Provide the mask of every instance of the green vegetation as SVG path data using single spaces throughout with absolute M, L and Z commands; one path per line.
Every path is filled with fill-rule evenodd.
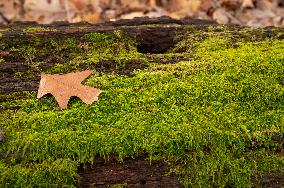
M 145 155 L 151 160 L 160 160 L 168 162 L 171 167 L 171 172 L 176 173 L 185 187 L 252 187 L 253 177 L 257 179 L 266 172 L 280 173 L 284 166 L 283 143 L 275 142 L 272 136 L 284 136 L 284 41 L 276 39 L 250 40 L 238 38 L 226 29 L 220 27 L 216 33 L 212 28 L 205 33 L 191 31 L 166 54 L 148 56 L 137 52 L 135 41 L 126 38 L 118 31 L 113 34 L 90 34 L 83 36 L 91 41 L 87 43 L 81 43 L 73 39 L 52 42 L 52 50 L 48 53 L 60 54 L 66 49 L 70 54 L 61 57 L 66 60 L 65 64 L 59 63 L 44 69 L 45 72 L 61 73 L 78 69 L 83 65 L 89 68 L 102 61 L 113 60 L 119 66 L 126 67 L 125 64 L 134 60 L 138 60 L 148 65 L 147 69 L 135 71 L 131 77 L 114 73 L 97 72 L 87 79 L 86 85 L 99 88 L 104 91 L 100 96 L 99 101 L 88 106 L 77 98 L 69 102 L 69 109 L 61 111 L 53 97 L 46 96 L 41 100 L 36 100 L 36 92 L 20 92 L 9 95 L 3 95 L 2 110 L 0 116 L 0 127 L 5 127 L 5 141 L 0 144 L 0 187 L 46 186 L 51 184 L 55 186 L 78 186 L 77 168 L 80 164 L 93 163 L 98 156 L 106 158 L 114 154 L 121 162 L 125 157 Z M 34 44 L 20 49 L 34 58 L 31 64 L 41 66 L 39 57 L 44 57 L 48 54 Z M 160 59 L 171 60 L 175 55 L 184 59 L 175 63 L 161 64 Z M 11 110 L 8 106 L 18 106 L 19 110 Z M 13 101 L 19 95 L 24 97 Z
M 111 185 L 110 188 L 126 188 L 127 186 L 127 184 L 114 184 L 116 185 Z
M 23 31 L 28 33 L 43 32 L 56 32 L 57 30 L 53 28 L 45 27 L 26 27 Z

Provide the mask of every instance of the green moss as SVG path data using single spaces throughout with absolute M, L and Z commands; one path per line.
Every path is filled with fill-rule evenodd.
M 111 61 L 115 64 L 111 66 L 115 69 L 122 69 L 134 60 L 138 60 L 143 63 L 147 65 L 147 60 L 142 54 L 138 53 L 136 49 L 135 42 L 130 39 L 124 38 L 123 34 L 118 31 L 115 31 L 114 34 L 104 34 L 94 33 L 85 35 L 84 38 L 90 40 L 90 43 L 78 44 L 72 40 L 66 40 L 63 45 L 59 45 L 55 41 L 51 42 L 55 50 L 59 52 L 63 50 L 61 48 L 74 49 L 74 52 L 78 47 L 78 45 L 84 50 L 80 55 L 74 56 L 74 58 L 63 64 L 56 63 L 53 67 L 46 69 L 45 72 L 51 73 L 55 73 L 66 72 L 77 69 L 77 67 L 83 66 L 92 67 L 97 65 L 95 64 Z M 59 46 L 60 49 L 55 49 Z
M 32 66 L 31 64 L 31 68 L 26 71 L 22 72 L 17 72 L 14 74 L 14 78 L 21 79 L 34 79 L 38 77 L 39 76 L 39 72 L 35 71 L 38 69 L 38 64 L 34 63 L 33 64 Z
M 9 31 L 9 28 L 0 28 L 0 32 L 4 32 Z
M 134 40 L 129 38 L 128 38 L 119 31 L 116 31 L 112 34 L 101 34 L 97 33 L 87 34 L 86 33 L 85 38 L 89 39 L 93 42 L 92 43 L 90 47 L 92 51 L 90 55 L 91 56 L 86 57 L 88 58 L 86 63 L 95 63 L 104 60 L 112 59 L 116 61 L 118 63 L 122 63 L 129 60 L 137 58 L 141 58 L 141 54 L 137 52 L 136 44 Z
M 277 39 L 281 39 L 282 38 L 283 39 L 284 38 L 284 34 L 283 29 L 279 28 L 272 28 L 270 32 L 272 33 L 273 36 L 274 34 L 274 38 Z
M 36 26 L 34 27 L 25 27 L 23 30 L 23 32 L 31 33 L 42 32 L 56 32 L 57 30 L 53 28 L 47 27 L 40 27 Z
M 35 186 L 44 187 L 56 186 L 60 185 L 64 187 L 75 187 L 76 184 L 70 184 L 70 182 L 74 181 L 76 177 L 75 172 L 78 166 L 77 163 L 69 159 L 58 159 L 56 160 L 52 159 L 48 159 L 39 164 L 37 163 L 27 165 L 23 164 L 22 165 L 18 164 L 19 165 L 10 166 L 6 164 L 2 161 L 0 161 L 0 183 L 1 187 L 33 187 Z
M 146 154 L 150 160 L 157 159 L 168 162 L 171 166 L 171 171 L 177 174 L 186 187 L 252 187 L 253 177 L 259 177 L 266 172 L 279 172 L 283 167 L 283 145 L 273 141 L 272 135 L 284 135 L 284 103 L 283 76 L 284 40 L 264 39 L 257 41 L 238 40 L 230 31 L 223 32 L 195 32 L 195 37 L 188 32 L 169 53 L 150 56 L 145 56 L 137 52 L 135 41 L 127 38 L 120 31 L 113 34 L 90 34 L 83 36 L 91 42 L 82 44 L 72 40 L 65 43 L 71 47 L 73 52 L 77 52 L 79 44 L 84 50 L 84 54 L 70 56 L 66 65 L 57 64 L 47 69 L 56 72 L 65 72 L 83 65 L 90 65 L 112 59 L 121 67 L 130 60 L 143 59 L 152 65 L 147 69 L 138 71 L 131 77 L 114 74 L 94 74 L 86 81 L 86 85 L 99 88 L 104 91 L 100 96 L 99 101 L 88 106 L 78 99 L 71 100 L 67 110 L 61 111 L 53 97 L 47 96 L 40 100 L 36 100 L 36 92 L 27 92 L 27 97 L 21 101 L 15 101 L 21 108 L 17 111 L 2 111 L 0 118 L 0 126 L 5 128 L 5 142 L 1 143 L 0 150 L 6 157 L 0 164 L 1 185 L 46 185 L 52 181 L 54 186 L 74 185 L 78 183 L 76 169 L 78 164 L 92 163 L 95 157 L 117 156 L 117 160 Z M 160 64 L 156 62 L 164 58 L 168 60 L 177 57 L 186 57 L 182 61 L 178 61 L 174 64 Z M 62 47 L 58 41 L 52 41 L 52 48 L 59 53 L 68 48 Z M 8 104 L 13 97 L 11 94 L 3 104 L 7 106 L 16 104 Z M 33 48 L 27 47 L 25 51 L 33 52 Z M 39 53 L 40 49 L 35 48 L 35 54 Z M 72 166 L 65 165 L 71 161 Z
M 4 110 L 10 110 L 7 112 L 11 113 L 10 109 L 15 109 L 19 108 L 24 105 L 25 102 L 32 98 L 34 98 L 34 95 L 31 95 L 31 93 L 27 91 L 22 91 L 24 92 L 15 92 L 7 94 L 0 94 L 1 102 L 0 111 L 1 111 L 3 116 L 0 117 L 3 118 L 4 118 L 6 114 L 4 114 Z
M 230 30 L 229 29 L 227 26 L 223 25 L 219 25 L 217 26 L 209 26 L 208 29 L 209 32 L 222 32 Z
M 0 28 L 0 38 L 2 38 L 4 33 L 10 30 L 7 28 Z
M 35 58 L 36 52 L 37 50 L 35 49 L 37 48 L 31 45 L 26 45 L 24 46 L 23 46 L 21 50 L 24 54 L 23 56 L 25 57 L 27 61 L 30 61 Z
M 173 23 L 171 24 L 148 24 L 140 25 L 146 27 L 151 28 L 164 27 L 162 28 L 169 27 L 182 27 L 180 26 L 182 25 Z
M 179 52 L 186 53 L 191 57 L 190 54 L 194 53 L 197 49 L 201 47 L 200 45 L 204 45 L 209 42 L 208 46 L 216 49 L 222 46 L 221 51 L 223 47 L 224 48 L 232 48 L 230 47 L 236 48 L 239 42 L 255 42 L 269 40 L 279 40 L 283 34 L 283 30 L 279 29 L 273 30 L 266 30 L 262 28 L 255 29 L 247 27 L 243 28 L 235 28 L 227 26 L 220 25 L 218 26 L 209 26 L 207 30 L 202 30 L 198 29 L 193 26 L 192 27 L 188 26 L 186 28 L 186 34 L 178 35 L 175 38 L 176 43 L 175 47 L 169 50 L 170 53 L 181 53 Z M 222 39 L 222 44 L 214 44 L 214 42 L 220 43 Z M 204 49 L 206 48 L 201 48 Z
M 111 185 L 110 188 L 123 188 L 127 187 L 127 186 L 126 182 L 125 184 L 119 184 Z

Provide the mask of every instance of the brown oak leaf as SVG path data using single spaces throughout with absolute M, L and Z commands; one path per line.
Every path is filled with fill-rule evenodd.
M 94 88 L 87 86 L 82 85 L 81 82 L 91 74 L 92 74 L 92 71 L 88 70 L 82 72 L 63 74 L 64 75 L 55 74 L 53 75 L 49 74 L 41 73 L 41 77 L 37 98 L 40 98 L 45 95 L 49 93 L 53 95 L 61 108 L 66 110 L 70 97 L 75 96 L 79 97 L 84 103 L 89 104 L 93 103 L 93 102 L 98 100 L 98 97 L 102 91 L 96 88 Z

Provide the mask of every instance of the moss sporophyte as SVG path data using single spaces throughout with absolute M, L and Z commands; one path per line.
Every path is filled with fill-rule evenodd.
M 270 172 L 282 178 L 284 165 L 283 150 L 284 118 L 284 91 L 283 40 L 277 37 L 281 36 L 281 31 L 274 31 L 274 37 L 268 39 L 263 32 L 254 32 L 245 28 L 234 30 L 227 27 L 209 28 L 205 31 L 192 27 L 174 39 L 175 43 L 165 54 L 145 54 L 138 52 L 136 39 L 126 37 L 119 31 L 112 33 L 91 33 L 76 38 L 74 35 L 50 38 L 46 37 L 33 38 L 30 32 L 22 33 L 32 38 L 24 44 L 15 38 L 7 40 L 4 36 L 0 38 L 3 48 L 9 49 L 9 53 L 1 61 L 1 66 L 12 62 L 21 68 L 18 74 L 11 73 L 10 80 L 22 80 L 22 86 L 3 83 L 0 87 L 14 91 L 0 94 L 1 101 L 0 126 L 5 129 L 5 141 L 0 143 L 0 187 L 73 186 L 79 186 L 78 168 L 84 164 L 93 163 L 98 156 L 107 160 L 110 156 L 115 156 L 119 162 L 128 157 L 146 156 L 150 160 L 159 160 L 169 164 L 171 173 L 176 174 L 184 187 L 249 187 L 261 185 L 262 176 Z M 54 97 L 47 96 L 37 101 L 37 90 L 41 72 L 48 74 L 63 74 L 88 69 L 95 72 L 82 84 L 103 90 L 99 101 L 86 106 L 80 99 L 70 100 L 68 109 L 61 111 Z M 30 90 L 16 90 L 25 87 Z

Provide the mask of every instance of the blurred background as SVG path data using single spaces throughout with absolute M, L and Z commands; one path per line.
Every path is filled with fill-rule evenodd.
M 47 24 L 56 21 L 62 21 L 75 22 L 86 21 L 91 23 L 95 23 L 107 21 L 113 21 L 119 19 L 130 19 L 136 17 L 141 17 L 145 16 L 152 17 L 158 17 L 166 15 L 177 19 L 186 18 L 194 18 L 214 20 L 221 24 L 228 24 L 228 23 L 258 27 L 273 26 L 280 27 L 284 27 L 284 0 L 0 0 L 0 23 L 12 23 L 16 21 L 35 21 L 39 23 Z

